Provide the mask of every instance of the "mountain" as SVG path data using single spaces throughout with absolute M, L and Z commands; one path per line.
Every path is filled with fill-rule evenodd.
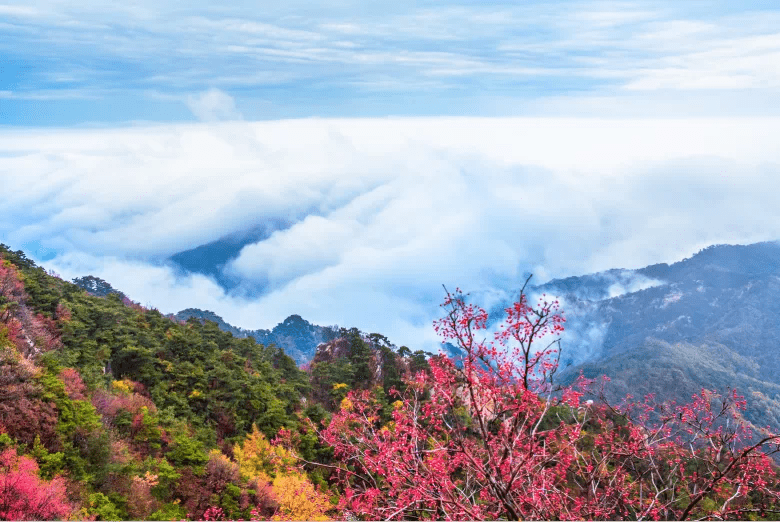
M 659 264 L 636 270 L 612 271 L 583 277 L 551 281 L 532 290 L 561 296 L 576 329 L 586 325 L 602 334 L 600 346 L 590 350 L 587 358 L 604 358 L 639 346 L 649 337 L 672 343 L 685 341 L 719 343 L 760 363 L 762 375 L 770 377 L 780 370 L 780 350 L 776 349 L 780 340 L 780 300 L 780 246 L 776 243 L 761 243 L 752 245 L 719 245 L 710 247 L 689 258 L 671 265 Z M 610 297 L 609 292 L 632 285 L 642 288 Z M 574 352 L 581 352 L 582 342 L 571 347 Z
M 560 296 L 567 320 L 563 349 L 561 378 L 570 380 L 582 370 L 587 376 L 608 375 L 613 379 L 614 396 L 631 392 L 637 397 L 653 391 L 661 398 L 687 400 L 704 385 L 718 388 L 735 387 L 761 404 L 752 416 L 754 421 L 780 426 L 780 279 L 780 244 L 772 242 L 749 245 L 717 245 L 709 247 L 688 258 L 672 264 L 661 263 L 634 270 L 620 269 L 550 281 L 530 288 L 529 295 L 545 294 Z M 314 325 L 295 314 L 270 330 L 246 330 L 232 326 L 213 312 L 187 308 L 175 316 L 182 321 L 194 317 L 215 322 L 221 329 L 239 337 L 252 337 L 262 344 L 279 346 L 300 365 L 312 361 L 319 345 L 340 337 L 338 328 Z M 493 308 L 495 313 L 509 304 L 503 303 Z M 455 347 L 445 346 L 455 356 Z
M 378 334 L 365 335 L 356 328 L 340 330 L 339 337 L 319 345 L 309 367 L 312 400 L 324 405 L 331 409 L 336 409 L 348 390 L 372 390 L 376 387 L 383 388 L 389 398 L 391 387 L 400 390 L 404 388 L 404 379 L 412 377 L 415 373 L 428 368 L 426 353 L 421 351 L 412 352 L 406 347 L 395 348 L 384 335 Z
M 293 358 L 298 365 L 302 365 L 312 360 L 319 345 L 339 337 L 339 326 L 321 326 L 315 325 L 305 320 L 300 315 L 291 315 L 271 330 L 264 329 L 248 330 L 232 326 L 212 311 L 189 308 L 176 313 L 174 317 L 179 320 L 185 321 L 192 317 L 198 318 L 202 322 L 208 320 L 216 323 L 221 330 L 228 332 L 239 338 L 252 337 L 259 343 L 267 346 L 273 344 L 283 349 L 286 354 Z
M 216 323 L 220 330 L 231 333 L 235 337 L 240 338 L 244 338 L 249 336 L 246 330 L 231 325 L 224 321 L 222 317 L 211 311 L 194 308 L 188 308 L 178 312 L 172 318 L 185 322 L 191 318 L 196 318 L 202 323 L 209 321 Z
M 767 242 L 748 245 L 717 245 L 709 247 L 686 259 L 672 264 L 658 264 L 635 270 L 617 270 L 551 281 L 531 289 L 531 294 L 544 293 L 560 296 L 567 316 L 567 332 L 564 336 L 561 379 L 570 380 L 582 370 L 588 378 L 603 374 L 612 377 L 614 397 L 629 392 L 638 397 L 651 391 L 661 398 L 686 401 L 703 386 L 721 388 L 736 387 L 752 404 L 748 417 L 756 423 L 780 426 L 780 243 Z
M 242 249 L 249 244 L 268 239 L 274 231 L 286 228 L 291 224 L 283 220 L 270 219 L 243 231 L 227 235 L 209 243 L 172 255 L 169 259 L 177 266 L 186 272 L 203 274 L 212 277 L 226 289 L 234 289 L 238 283 L 222 269 L 228 264 L 239 256 Z

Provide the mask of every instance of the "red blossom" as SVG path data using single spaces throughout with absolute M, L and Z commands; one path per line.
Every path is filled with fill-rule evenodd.
M 484 309 L 469 303 L 458 289 L 443 304 L 447 314 L 433 326 L 445 341 L 453 342 L 466 354 L 456 362 L 443 355 L 430 359 L 430 373 L 419 373 L 410 379 L 390 422 L 381 423 L 382 406 L 369 391 L 350 392 L 344 405 L 320 434 L 341 462 L 339 475 L 344 491 L 339 508 L 370 519 L 625 519 L 683 519 L 695 516 L 736 517 L 779 501 L 778 482 L 767 453 L 777 450 L 777 435 L 766 433 L 756 440 L 740 417 L 745 401 L 733 392 L 723 397 L 705 390 L 686 405 L 657 404 L 650 395 L 641 403 L 628 398 L 618 408 L 603 401 L 583 405 L 580 399 L 593 384 L 582 377 L 570 386 L 555 386 L 554 378 L 560 352 L 557 337 L 564 329 L 558 302 L 543 297 L 535 308 L 528 305 L 523 291 L 515 304 L 506 310 L 507 318 L 494 343 L 482 340 L 488 317 Z M 704 506 L 717 506 L 717 513 L 704 512 Z

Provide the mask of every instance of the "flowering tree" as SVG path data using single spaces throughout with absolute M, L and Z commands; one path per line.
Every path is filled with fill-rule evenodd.
M 560 353 L 558 338 L 565 322 L 556 301 L 547 302 L 543 296 L 535 307 L 529 305 L 523 287 L 519 300 L 506 310 L 507 317 L 492 343 L 482 339 L 488 318 L 486 311 L 467 302 L 462 292 L 448 293 L 443 306 L 447 314 L 434 325 L 445 341 L 455 342 L 465 355 L 458 362 L 441 355 L 430 360 L 430 373 L 418 373 L 399 397 L 389 423 L 381 422 L 381 406 L 369 392 L 352 392 L 320 436 L 334 448 L 344 492 L 340 508 L 368 519 L 644 519 L 729 518 L 772 509 L 778 500 L 777 478 L 767 453 L 777 451 L 777 436 L 770 433 L 753 436 L 741 416 L 745 402 L 735 393 L 722 397 L 706 391 L 685 406 L 655 404 L 650 396 L 639 404 L 627 401 L 621 405 L 580 403 L 590 383 L 581 377 L 573 386 L 556 386 L 554 378 Z

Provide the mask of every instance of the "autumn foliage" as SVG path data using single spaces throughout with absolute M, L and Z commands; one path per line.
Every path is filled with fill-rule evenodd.
M 43 481 L 38 478 L 38 467 L 35 461 L 28 457 L 18 455 L 14 449 L 8 449 L 0 453 L 0 520 L 35 520 L 66 519 L 73 510 L 73 506 L 68 503 L 66 497 L 64 483 L 61 479 L 54 479 L 50 481 Z
M 446 294 L 445 316 L 434 325 L 444 340 L 454 343 L 466 354 L 456 362 L 442 355 L 431 359 L 429 373 L 420 372 L 408 383 L 388 421 L 383 422 L 381 405 L 370 392 L 352 392 L 320 436 L 335 449 L 343 495 L 339 506 L 346 513 L 369 519 L 511 519 L 637 519 L 742 518 L 751 513 L 760 514 L 774 509 L 780 497 L 777 478 L 769 454 L 778 450 L 776 434 L 753 432 L 741 415 L 746 403 L 734 392 L 723 396 L 704 390 L 687 405 L 655 404 L 651 396 L 638 403 L 628 400 L 618 406 L 581 400 L 584 394 L 597 392 L 583 377 L 570 386 L 557 386 L 555 378 L 564 321 L 557 302 L 541 299 L 536 307 L 529 305 L 525 294 L 507 311 L 507 318 L 491 342 L 485 341 L 488 314 L 458 291 Z
M 268 484 L 270 495 L 266 504 L 266 516 L 270 513 L 272 520 L 328 520 L 327 512 L 334 509 L 328 498 L 311 482 L 296 460 L 282 444 L 270 444 L 256 428 L 241 444 L 235 446 L 233 451 L 240 470 L 243 475 L 256 481 L 260 484 Z M 260 519 L 264 518 L 262 510 L 258 510 L 255 515 Z

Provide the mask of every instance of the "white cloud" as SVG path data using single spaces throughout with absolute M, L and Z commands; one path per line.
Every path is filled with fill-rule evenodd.
M 208 122 L 220 121 L 241 120 L 241 115 L 236 109 L 234 99 L 221 90 L 212 88 L 197 95 L 190 95 L 186 102 L 188 107 L 197 118 L 201 121 Z
M 44 264 L 69 277 L 91 274 L 104 278 L 136 300 L 172 313 L 189 305 L 214 310 L 228 321 L 247 328 L 271 327 L 293 312 L 320 324 L 352 325 L 386 334 L 395 342 L 432 350 L 436 343 L 429 322 L 438 315 L 444 285 L 461 287 L 493 302 L 518 289 L 527 270 L 536 273 L 535 281 L 614 268 L 633 268 L 681 259 L 709 244 L 779 239 L 780 215 L 775 196 L 780 184 L 780 153 L 775 145 L 780 119 L 624 120 L 574 119 L 394 118 L 382 119 L 234 122 L 89 130 L 0 130 L 1 238 L 16 249 L 35 244 L 58 254 Z M 241 281 L 241 288 L 260 289 L 258 295 L 228 294 L 205 275 L 180 276 L 162 261 L 170 255 L 267 222 L 290 223 L 262 241 L 247 246 L 226 270 Z M 650 282 L 618 280 L 614 292 L 632 291 Z

